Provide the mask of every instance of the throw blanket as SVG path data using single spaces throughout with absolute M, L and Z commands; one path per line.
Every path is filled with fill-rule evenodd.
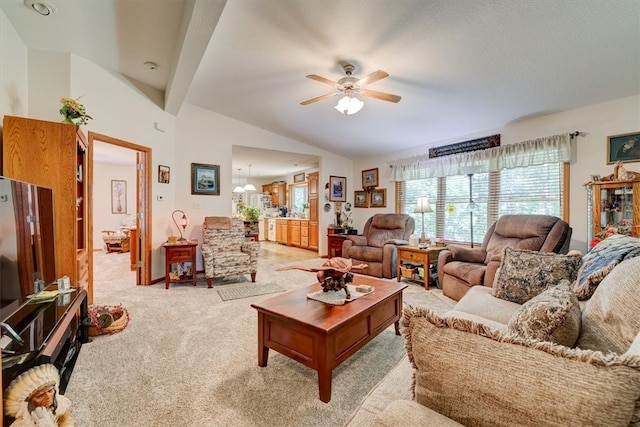
M 204 222 L 205 228 L 214 229 L 227 229 L 227 230 L 231 228 L 231 219 L 228 217 L 205 217 Z
M 577 275 L 577 279 L 573 286 L 574 291 L 579 300 L 585 300 L 591 297 L 599 284 L 614 267 L 626 260 L 640 255 L 640 239 L 634 237 L 619 235 L 615 235 L 605 239 L 599 243 L 589 252 L 582 258 L 582 265 Z

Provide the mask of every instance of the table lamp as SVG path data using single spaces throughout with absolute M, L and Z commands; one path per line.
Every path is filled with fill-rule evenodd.
M 187 218 L 185 213 L 181 210 L 176 210 L 172 212 L 172 218 L 180 234 L 180 239 L 179 237 L 178 241 L 185 241 L 188 240 L 184 238 L 182 233 L 185 231 L 189 223 L 188 218 Z M 175 213 L 182 213 L 182 217 L 177 222 L 175 217 Z M 180 229 L 182 226 L 182 230 Z
M 424 225 L 424 213 L 429 213 L 433 211 L 429 203 L 428 197 L 418 197 L 416 207 L 414 213 L 422 213 L 422 231 L 420 239 L 421 243 L 426 239 Z

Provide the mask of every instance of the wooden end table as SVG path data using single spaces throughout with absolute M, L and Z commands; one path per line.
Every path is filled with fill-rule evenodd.
M 401 265 L 402 261 L 408 261 L 421 264 L 425 270 L 424 279 L 411 279 L 423 283 L 425 291 L 429 289 L 429 283 L 431 279 L 431 264 L 437 264 L 438 254 L 447 247 L 431 247 L 423 249 L 410 246 L 397 246 L 397 281 L 400 282 L 402 277 L 401 274 Z
M 331 400 L 332 370 L 343 362 L 392 324 L 395 324 L 395 333 L 399 335 L 399 322 L 402 311 L 402 292 L 408 285 L 385 281 L 365 276 L 355 275 L 353 285 L 364 284 L 373 286 L 375 290 L 369 294 L 343 305 L 332 305 L 307 298 L 306 294 L 323 289 L 319 283 L 277 295 L 252 305 L 258 312 L 258 366 L 267 367 L 269 348 L 274 350 L 311 368 L 318 372 L 319 399 L 325 403 Z
M 165 243 L 161 246 L 165 249 L 165 288 L 168 289 L 171 283 L 191 281 L 194 287 L 197 283 L 196 264 L 196 253 L 197 241 L 180 241 L 174 244 Z M 179 272 L 179 278 L 171 278 L 172 265 L 175 265 L 174 270 Z M 186 263 L 190 263 L 191 269 L 189 270 L 185 268 Z
M 342 257 L 342 249 L 343 243 L 346 239 L 347 235 L 345 234 L 333 234 L 329 233 L 327 236 L 328 240 L 328 258 Z

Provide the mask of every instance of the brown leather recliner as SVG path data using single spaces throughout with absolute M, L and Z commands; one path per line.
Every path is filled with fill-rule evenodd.
M 371 276 L 387 278 L 397 277 L 397 244 L 408 244 L 409 236 L 413 233 L 415 226 L 414 218 L 406 214 L 376 214 L 367 220 L 362 235 L 349 235 L 342 244 L 342 257 L 352 259 L 354 264 L 363 263 L 369 264 L 363 273 Z
M 482 243 L 481 247 L 473 248 L 452 245 L 439 254 L 437 267 L 439 285 L 445 295 L 457 301 L 464 296 L 470 287 L 478 285 L 492 287 L 497 269 L 499 267 L 503 248 L 509 246 L 518 249 L 524 249 L 544 252 L 567 253 L 572 231 L 568 223 L 554 216 L 540 215 L 503 215 L 488 230 Z

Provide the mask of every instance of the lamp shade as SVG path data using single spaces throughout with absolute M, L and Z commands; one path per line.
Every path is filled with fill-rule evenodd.
M 340 112 L 345 115 L 350 115 L 354 114 L 358 112 L 363 108 L 364 104 L 362 101 L 355 97 L 347 95 L 340 99 L 338 103 L 334 108 Z
M 427 197 L 419 197 L 417 201 L 416 207 L 414 213 L 426 213 L 433 212 L 433 211 L 429 203 L 429 201 Z
M 234 193 L 241 193 L 245 192 L 245 189 L 241 186 L 236 186 L 233 190 Z
M 256 189 L 254 185 L 249 183 L 245 185 L 243 189 L 245 190 L 243 191 L 256 191 Z

